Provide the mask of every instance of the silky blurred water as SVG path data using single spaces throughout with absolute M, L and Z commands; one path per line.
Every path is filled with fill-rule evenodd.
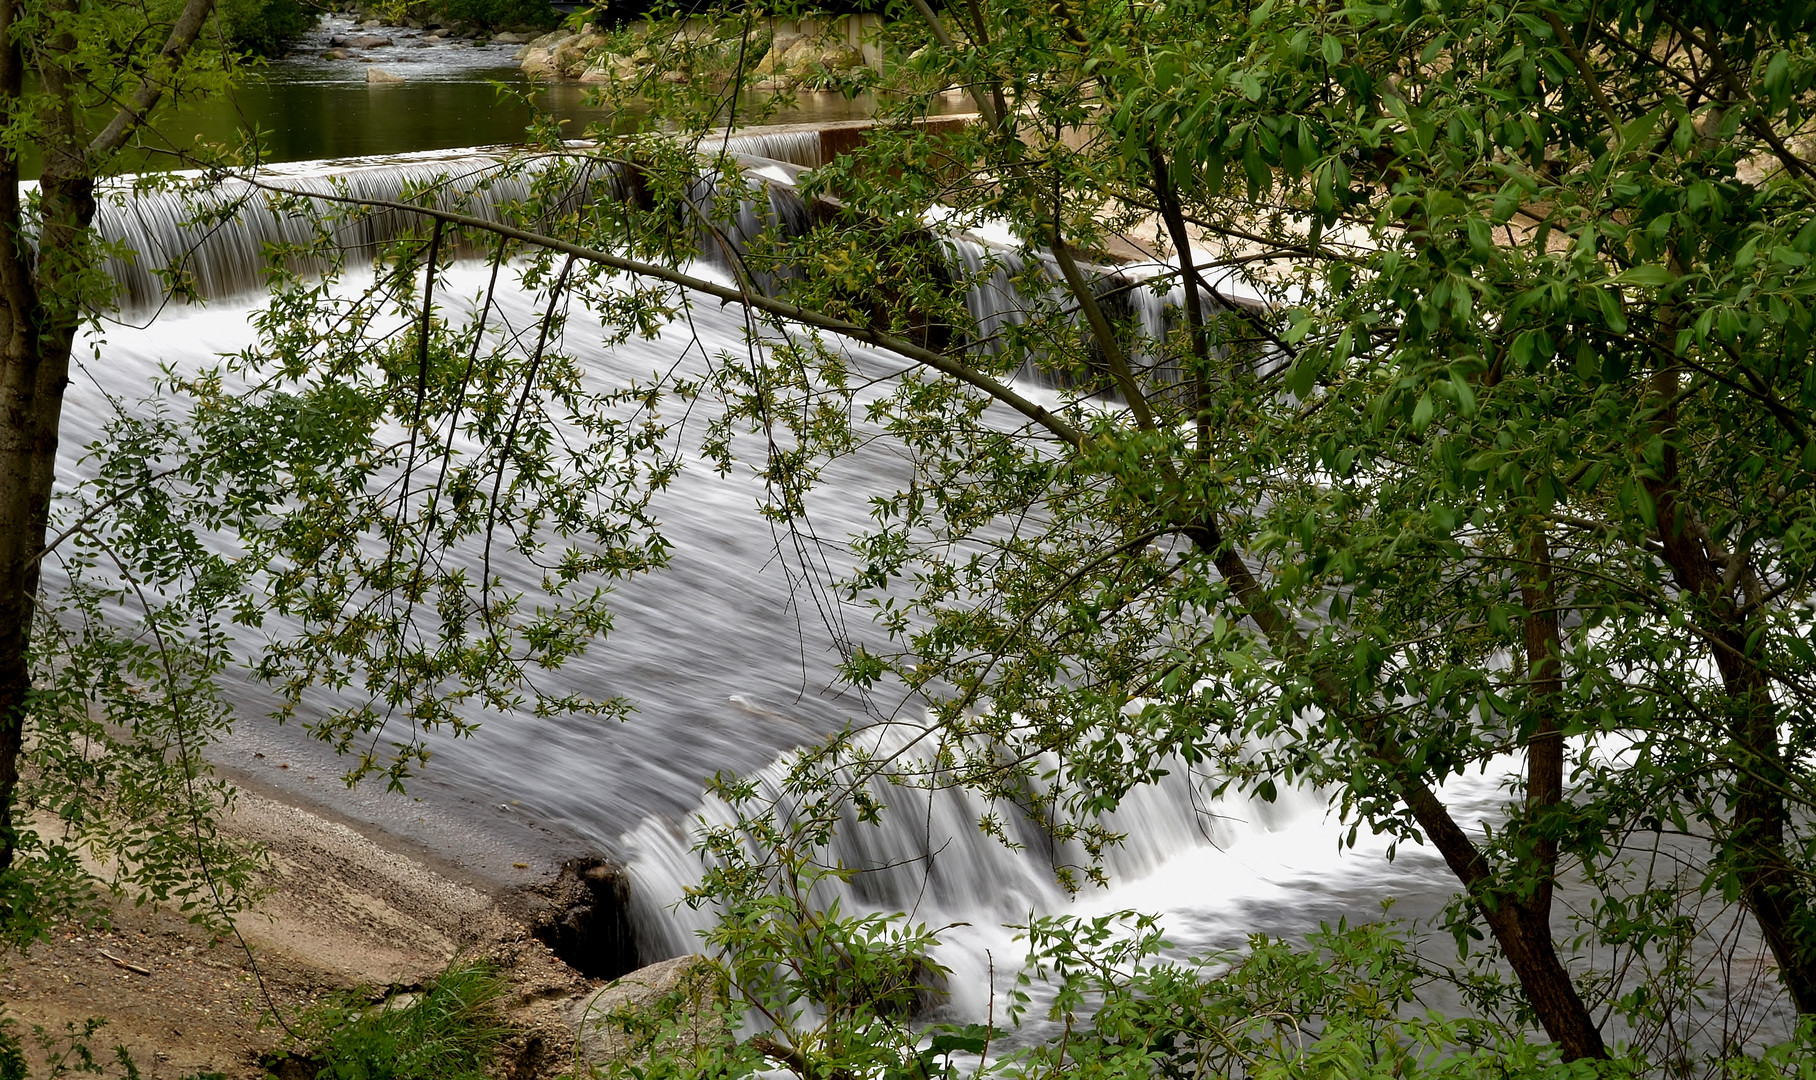
M 709 916 L 676 905 L 700 866 L 690 847 L 697 822 L 729 823 L 727 808 L 701 797 L 705 779 L 722 769 L 755 775 L 763 790 L 780 793 L 782 753 L 846 726 L 917 715 L 912 700 L 854 694 L 835 677 L 843 648 L 884 638 L 861 612 L 842 603 L 830 584 L 852 566 L 848 540 L 867 526 L 870 496 L 905 484 L 910 467 L 886 438 L 873 439 L 827 469 L 803 527 L 783 530 L 757 512 L 767 492 L 748 466 L 721 476 L 698 459 L 705 414 L 680 426 L 679 443 L 691 465 L 653 504 L 675 553 L 666 569 L 615 586 L 612 635 L 538 682 L 545 694 L 623 695 L 637 706 L 628 723 L 512 712 L 472 716 L 482 728 L 471 740 L 429 734 L 435 760 L 406 796 L 344 791 L 337 778 L 345 765 L 297 729 L 265 720 L 270 695 L 243 678 L 232 690 L 245 715 L 214 757 L 235 776 L 331 806 L 502 883 L 526 880 L 560 855 L 599 851 L 628 865 L 645 960 L 693 948 Z M 1390 899 L 1396 916 L 1431 917 L 1455 889 L 1440 859 L 1417 845 L 1403 845 L 1390 862 L 1386 841 L 1365 835 L 1348 848 L 1318 792 L 1286 791 L 1277 802 L 1205 798 L 1199 778 L 1180 765 L 1165 782 L 1133 794 L 1111 823 L 1129 838 L 1107 861 L 1113 886 L 1071 897 L 1059 889 L 1040 843 L 1011 851 L 973 827 L 982 809 L 963 791 L 920 793 L 877 787 L 896 808 L 878 824 L 848 823 L 833 854 L 847 865 L 879 869 L 833 891 L 848 910 L 907 910 L 915 921 L 951 928 L 938 958 L 954 970 L 948 1015 L 976 1019 L 1000 1009 L 1024 950 L 1006 926 L 1040 914 L 1138 909 L 1161 914 L 1179 956 L 1237 947 L 1253 932 L 1298 938 L 1324 921 L 1377 919 Z M 71 382 L 63 432 L 63 476 L 77 478 L 93 466 L 82 459 L 115 409 L 144 409 L 161 370 L 192 371 L 253 342 L 247 300 L 167 310 L 143 326 L 106 324 Z M 600 323 L 576 308 L 553 347 L 577 356 L 600 386 L 672 371 L 684 376 L 747 349 L 745 320 L 737 310 L 708 300 L 652 338 L 608 346 Z M 1501 814 L 1508 761 L 1449 783 L 1444 792 L 1466 830 L 1477 831 Z M 899 361 L 848 343 L 853 369 L 878 380 L 856 398 L 855 416 L 888 387 Z M 494 320 L 521 329 L 536 324 L 542 300 L 510 286 L 497 295 Z M 456 268 L 438 293 L 454 321 L 485 283 L 481 267 Z M 900 746 L 904 729 L 883 727 L 864 737 L 885 751 Z M 999 289 L 973 298 L 975 307 L 1005 302 Z M 1586 905 L 1587 895 L 1566 889 L 1564 905 Z

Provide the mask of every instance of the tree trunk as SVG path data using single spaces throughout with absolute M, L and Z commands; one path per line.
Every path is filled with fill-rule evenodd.
M 1509 894 L 1495 884 L 1490 863 L 1422 777 L 1406 766 L 1396 738 L 1368 719 L 1356 719 L 1353 726 L 1384 766 L 1396 774 L 1402 797 L 1427 839 L 1435 846 L 1484 919 L 1520 983 L 1542 1026 L 1567 1060 L 1608 1057 L 1599 1029 L 1557 954 L 1549 921 L 1550 889 L 1541 890 L 1542 905 Z M 1292 623 L 1270 603 L 1264 588 L 1243 559 L 1224 543 L 1218 523 L 1207 518 L 1186 531 L 1195 544 L 1209 555 L 1245 611 L 1282 657 L 1301 657 L 1307 648 Z M 1311 672 L 1327 708 L 1335 715 L 1354 714 L 1348 698 L 1327 672 Z M 1540 767 L 1550 773 L 1549 756 L 1541 752 Z M 1561 794 L 1561 754 L 1556 759 Z
M 1657 539 L 1676 583 L 1693 605 L 1693 616 L 1708 638 L 1729 702 L 1728 736 L 1735 748 L 1732 815 L 1726 836 L 1718 840 L 1719 853 L 1739 882 L 1742 899 L 1771 950 L 1782 981 L 1799 1015 L 1816 1015 L 1816 918 L 1799 869 L 1786 849 L 1785 834 L 1790 818 L 1784 795 L 1786 770 L 1770 680 L 1760 666 L 1755 643 L 1764 637 L 1732 595 L 1733 583 L 1744 575 L 1727 574 L 1692 508 L 1681 504 L 1677 449 L 1672 441 L 1677 421 L 1675 404 L 1665 404 L 1655 426 L 1665 437 L 1665 455 L 1657 477 L 1646 482 L 1657 511 Z M 1654 376 L 1653 397 L 1663 403 L 1675 402 L 1678 386 L 1677 370 L 1668 367 Z
M 41 185 L 43 253 L 32 267 L 29 254 L 13 244 L 0 278 L 0 426 L 0 872 L 12 866 L 18 844 L 14 814 L 30 689 L 29 653 L 39 575 L 55 473 L 61 409 L 76 326 L 77 302 L 63 290 L 73 286 L 68 270 L 94 213 L 93 180 L 45 177 Z M 49 305 L 43 301 L 47 291 L 54 299 Z
M 70 73 L 92 65 L 70 61 L 82 45 L 70 31 L 73 2 L 61 0 L 22 19 L 22 0 L 0 0 L 0 95 L 9 123 L 23 121 L 27 36 L 31 34 L 42 97 L 35 99 L 38 146 L 44 157 L 36 251 L 29 241 L 17 186 L 23 175 L 17 157 L 0 147 L 0 339 L 0 873 L 12 867 L 19 846 L 15 812 L 30 693 L 29 645 L 55 471 L 60 417 L 73 343 L 87 296 L 88 232 L 95 213 L 95 178 L 171 90 L 179 70 L 212 11 L 214 0 L 185 0 L 160 48 L 107 57 L 125 74 L 139 77 L 105 126 L 91 136 L 78 107 L 80 92 L 69 83 Z

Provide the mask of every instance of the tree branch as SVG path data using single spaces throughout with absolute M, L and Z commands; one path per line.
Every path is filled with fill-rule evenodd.
M 648 277 L 781 318 L 857 340 L 963 381 L 1030 419 L 1069 446 L 1082 445 L 1083 433 L 1063 418 L 1017 393 L 1004 383 L 942 353 L 867 326 L 840 319 L 787 302 L 733 288 L 668 267 L 626 257 L 470 215 L 402 202 L 311 192 L 298 192 L 251 178 L 244 181 L 261 190 L 330 202 L 407 212 L 504 237 L 639 276 Z
M 139 87 L 126 104 L 121 105 L 106 127 L 91 140 L 87 148 L 87 155 L 91 161 L 118 151 L 170 88 L 165 80 L 170 70 L 180 63 L 197 38 L 213 8 L 214 0 L 188 0 L 172 27 L 170 34 L 154 61 L 148 66 Z

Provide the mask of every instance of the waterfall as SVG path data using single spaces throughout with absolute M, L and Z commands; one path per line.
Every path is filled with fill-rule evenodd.
M 763 234 L 774 231 L 782 240 L 802 236 L 811 226 L 811 213 L 795 187 L 792 174 L 772 167 L 767 159 L 743 155 L 737 160 L 742 172 L 734 189 L 737 198 L 730 216 L 695 215 L 699 236 L 697 245 L 705 261 L 737 279 L 746 276 L 760 292 L 773 295 L 791 275 L 790 267 L 752 259 L 753 246 Z M 723 176 L 708 174 L 696 180 L 689 193 L 689 201 L 702 209 L 719 207 L 726 183 Z
M 1071 322 L 1099 366 L 1102 362 L 1054 259 L 1044 252 L 1031 252 L 999 238 L 984 239 L 967 232 L 941 238 L 948 257 L 969 284 L 965 301 L 972 323 L 971 346 L 995 354 L 1006 349 L 1006 339 L 1037 317 L 1059 315 Z M 1178 383 L 1181 375 L 1175 350 L 1164 347 L 1168 339 L 1184 327 L 1185 288 L 1174 265 L 1156 261 L 1121 265 L 1080 265 L 1093 287 L 1093 295 L 1113 325 L 1125 328 L 1121 339 L 1137 377 L 1162 388 Z M 1200 308 L 1208 318 L 1236 308 L 1266 309 L 1268 300 L 1228 272 L 1212 282 L 1215 292 L 1199 289 Z M 1032 357 L 1024 360 L 1017 377 L 1048 386 L 1066 383 Z M 1265 349 L 1254 363 L 1263 365 L 1273 353 Z
M 859 784 L 870 799 L 887 808 L 877 820 L 862 820 L 848 807 L 820 863 L 856 871 L 849 881 L 820 881 L 812 898 L 818 908 L 836 901 L 843 912 L 905 912 L 911 922 L 946 929 L 933 959 L 951 969 L 949 1013 L 973 1019 L 985 1015 L 991 999 L 990 967 L 998 972 L 997 988 L 1006 989 L 1021 955 L 1005 927 L 1066 910 L 1076 902 L 1057 883 L 1058 868 L 1085 864 L 1085 853 L 1072 842 L 1056 845 L 1042 825 L 996 806 L 1013 847 L 985 834 L 977 824 L 991 807 L 965 787 L 904 785 L 881 774 L 842 767 L 831 774 L 838 782 Z M 1210 799 L 1205 777 L 1173 758 L 1160 782 L 1132 789 L 1117 810 L 1095 820 L 1127 838 L 1104 853 L 1102 868 L 1113 883 L 1140 882 L 1190 852 L 1204 875 L 1224 877 L 1218 900 L 1271 895 L 1276 888 L 1253 865 L 1278 861 L 1268 839 L 1298 830 L 1285 849 L 1303 857 L 1305 832 L 1324 836 L 1324 799 L 1316 792 L 1288 790 L 1271 803 L 1230 792 Z M 714 914 L 682 904 L 683 890 L 698 880 L 701 862 L 691 848 L 697 830 L 735 827 L 737 814 L 723 801 L 708 798 L 696 812 L 694 828 L 651 817 L 625 835 L 622 845 L 631 852 L 633 922 L 645 960 L 697 950 Z M 914 775 L 936 756 L 931 745 L 914 746 L 921 729 L 882 723 L 858 733 L 853 742 L 876 761 L 900 755 L 895 775 Z M 787 785 L 796 759 L 789 753 L 753 775 L 759 806 L 775 806 L 785 819 L 794 800 Z M 1082 902 L 1100 905 L 1106 894 L 1088 888 Z M 1036 773 L 1059 770 L 1058 759 L 1047 758 Z
M 728 153 L 769 159 L 807 168 L 816 168 L 825 163 L 822 134 L 813 128 L 796 129 L 773 129 L 734 133 L 721 141 L 710 138 L 702 140 L 698 148 L 709 155 L 716 152 L 722 145 Z
M 632 874 L 633 912 L 644 960 L 695 948 L 707 915 L 674 906 L 701 866 L 690 848 L 692 823 L 730 824 L 732 812 L 720 802 L 699 803 L 700 781 L 719 769 L 752 772 L 764 793 L 779 796 L 789 750 L 843 726 L 855 707 L 840 697 L 833 656 L 813 652 L 792 623 L 803 578 L 776 571 L 783 542 L 750 508 L 764 493 L 754 478 L 693 469 L 664 494 L 660 510 L 680 554 L 663 574 L 623 583 L 614 597 L 620 627 L 609 648 L 576 657 L 548 677 L 551 692 L 620 693 L 639 702 L 641 715 L 629 724 L 602 728 L 578 718 L 491 715 L 477 744 L 434 736 L 437 782 L 451 782 L 458 798 L 497 807 L 627 860 Z M 1010 823 L 1020 848 L 1005 847 L 976 828 L 985 807 L 964 789 L 903 787 L 875 777 L 862 780 L 889 809 L 878 823 L 846 820 L 827 858 L 866 871 L 826 891 L 848 910 L 904 911 L 933 927 L 959 922 L 937 959 L 953 969 L 951 1009 L 974 1018 L 989 1004 L 991 966 L 1004 987 L 1020 956 L 1003 924 L 1118 898 L 1115 892 L 1072 899 L 1055 882 L 1055 866 L 1083 861 L 1029 820 Z M 1135 790 L 1103 824 L 1129 838 L 1104 859 L 1113 882 L 1157 881 L 1185 862 L 1200 868 L 1167 905 L 1189 911 L 1207 939 L 1233 945 L 1251 924 L 1230 913 L 1279 895 L 1293 881 L 1330 879 L 1334 856 L 1315 795 L 1288 792 L 1274 805 L 1228 796 L 1209 802 L 1189 769 L 1179 764 L 1163 782 Z M 113 263 L 129 311 L 150 310 L 163 301 L 163 284 L 150 270 L 181 253 L 199 294 L 222 301 L 258 287 L 268 245 L 313 242 L 316 223 L 285 215 L 260 189 L 228 180 L 204 195 L 214 227 L 196 228 L 193 204 L 175 190 L 110 189 L 103 197 L 102 235 L 142 255 Z M 439 206 L 497 219 L 529 194 L 533 168 L 507 168 L 501 155 L 481 153 L 298 168 L 271 174 L 290 190 L 396 200 L 434 189 Z M 110 328 L 107 359 L 91 380 L 117 399 L 137 400 L 160 365 L 199 365 L 250 342 L 244 312 L 218 304 L 164 314 L 147 328 Z M 813 133 L 791 132 L 731 144 L 756 189 L 745 188 L 701 260 L 725 270 L 767 229 L 796 236 L 812 218 L 792 184 L 795 171 L 818 160 Z M 600 351 L 604 328 L 580 311 L 570 312 L 563 343 L 600 378 L 630 377 L 746 347 L 740 313 L 710 302 L 654 341 L 634 339 Z M 975 235 L 944 240 L 956 270 L 977 278 L 966 300 L 980 345 L 1063 301 L 1047 264 L 1026 291 L 1013 281 L 1035 256 Z M 848 536 L 868 525 L 866 494 L 905 483 L 902 461 L 875 449 L 829 467 L 814 522 L 821 538 Z M 1137 331 L 1133 350 L 1173 333 L 1183 292 L 1151 287 L 1168 269 L 1157 265 L 1090 270 Z M 333 237 L 349 254 L 369 251 L 413 226 L 403 214 L 351 218 Z M 92 441 L 112 406 L 78 380 L 72 387 L 70 454 Z M 451 321 L 484 279 L 479 267 L 456 268 L 438 297 Z M 495 316 L 512 328 L 533 325 L 541 309 L 529 294 L 507 289 Z M 883 395 L 894 359 L 853 347 L 853 361 L 875 377 L 871 395 Z M 885 727 L 866 736 L 886 750 L 909 737 L 906 729 Z M 694 193 L 704 206 L 714 203 L 720 181 L 706 174 Z M 284 744 L 285 760 L 306 752 L 298 743 Z
M 375 253 L 381 245 L 422 224 L 419 217 L 392 211 L 351 214 L 321 199 L 312 200 L 306 211 L 291 199 L 313 195 L 396 202 L 430 192 L 436 207 L 497 221 L 508 206 L 529 199 L 535 166 L 506 169 L 503 156 L 481 153 L 455 155 L 416 155 L 401 161 L 365 162 L 346 167 L 321 165 L 266 169 L 254 181 L 230 177 L 211 181 L 193 174 L 126 178 L 106 184 L 97 195 L 96 233 L 114 251 L 104 264 L 119 287 L 118 311 L 129 318 L 158 309 L 170 295 L 165 272 L 176 270 L 204 301 L 229 300 L 262 290 L 271 248 L 313 248 L 322 229 L 330 230 L 334 249 L 342 253 Z M 292 270 L 307 275 L 325 270 L 322 259 L 292 260 Z
M 347 163 L 307 163 L 261 169 L 255 181 L 178 173 L 121 178 L 104 184 L 97 194 L 96 234 L 110 251 L 103 265 L 119 288 L 116 311 L 130 318 L 157 310 L 169 297 L 168 275 L 174 270 L 202 301 L 230 300 L 262 290 L 271 248 L 313 248 L 323 228 L 332 232 L 332 249 L 342 253 L 375 253 L 385 243 L 421 226 L 421 218 L 395 211 L 348 213 L 318 198 L 305 209 L 292 200 L 312 196 L 405 203 L 429 193 L 436 208 L 501 222 L 512 207 L 526 203 L 546 162 L 533 157 L 513 158 L 503 151 L 467 150 L 429 153 Z M 736 133 L 719 142 L 703 141 L 699 149 L 807 168 L 822 164 L 820 133 L 809 130 Z M 792 190 L 791 173 L 769 172 L 771 213 L 797 232 L 805 228 L 807 210 Z M 581 173 L 573 198 L 586 198 L 595 178 L 615 197 L 623 195 L 615 168 L 603 164 Z M 727 229 L 740 256 L 762 224 L 752 207 Z M 290 269 L 306 275 L 323 271 L 322 259 L 292 260 Z

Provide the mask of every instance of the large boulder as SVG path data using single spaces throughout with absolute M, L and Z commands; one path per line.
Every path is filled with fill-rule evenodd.
M 367 69 L 366 74 L 368 84 L 396 84 L 405 82 L 405 77 L 374 66 Z
M 637 61 L 632 57 L 601 54 L 593 60 L 578 78 L 579 83 L 593 85 L 636 81 L 640 73 Z
M 646 1059 L 651 1048 L 660 1043 L 665 1055 L 702 1054 L 732 1041 L 726 1014 L 727 986 L 723 970 L 703 956 L 689 955 L 659 962 L 632 972 L 592 994 L 572 1000 L 568 1010 L 575 1037 L 575 1053 L 582 1065 L 597 1067 Z
M 589 27 L 579 35 L 560 42 L 550 52 L 551 65 L 560 77 L 569 79 L 576 78 L 589 67 L 595 55 L 602 51 L 605 41 L 604 37 Z
M 793 47 L 805 39 L 799 34 L 777 34 L 770 42 L 768 48 L 753 69 L 758 76 L 775 76 L 782 59 Z
M 518 55 L 520 67 L 526 76 L 533 79 L 546 80 L 560 77 L 554 57 L 555 50 L 580 36 L 564 30 L 556 30 L 537 38 L 524 46 Z
M 790 37 L 779 34 L 754 70 L 757 76 L 770 86 L 796 86 L 811 84 L 829 74 L 853 70 L 866 64 L 862 52 L 841 40 L 824 38 Z

